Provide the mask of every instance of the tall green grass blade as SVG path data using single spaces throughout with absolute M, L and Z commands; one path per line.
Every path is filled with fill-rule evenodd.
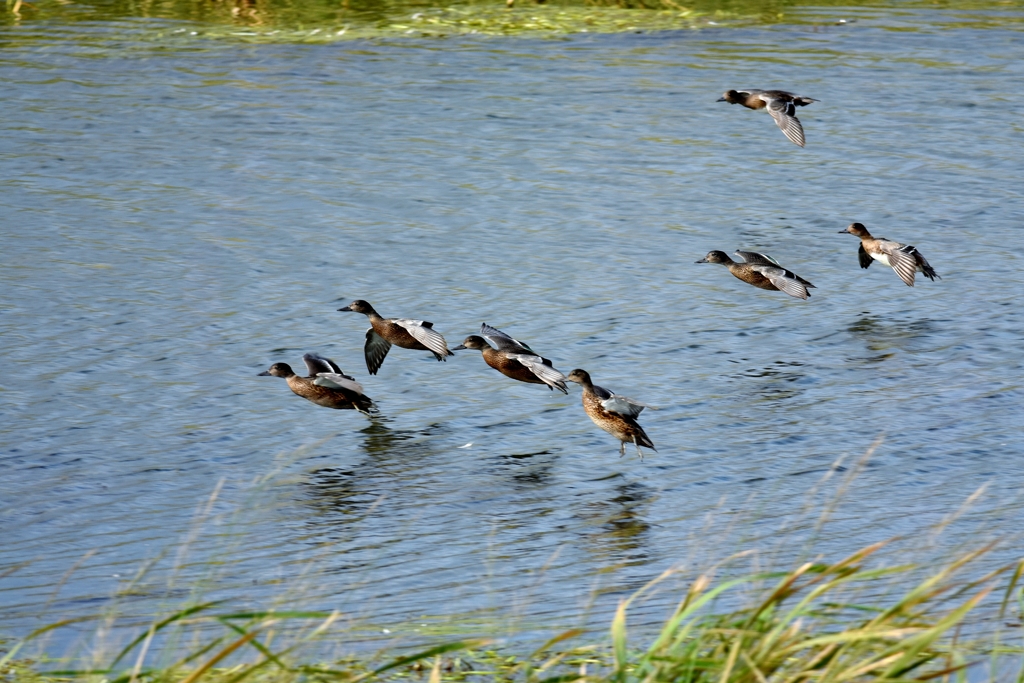
M 247 633 L 235 641 L 224 648 L 183 680 L 182 683 L 194 683 L 213 667 L 218 663 L 244 645 L 257 635 L 259 629 L 257 628 Z
M 0 658 L 0 669 L 6 666 L 22 648 L 26 644 L 30 641 L 43 634 L 64 626 L 72 624 L 95 620 L 99 618 L 95 616 L 89 616 L 85 617 L 79 617 L 62 620 L 35 630 L 20 641 L 6 654 Z
M 626 676 L 626 669 L 628 662 L 628 647 L 626 625 L 626 610 L 632 598 L 620 602 L 611 625 L 611 633 L 614 661 L 614 672 L 613 679 L 619 683 L 624 683 Z
M 899 676 L 912 668 L 913 660 L 927 647 L 940 637 L 943 633 L 962 620 L 966 613 L 970 611 L 995 588 L 992 586 L 980 592 L 966 603 L 955 610 L 942 619 L 931 628 L 918 635 L 911 638 L 904 644 L 904 655 L 883 674 L 890 677 Z
M 170 665 L 168 669 L 173 671 L 179 669 L 185 665 L 203 656 L 208 652 L 214 649 L 224 641 L 227 636 L 227 633 L 212 640 L 202 647 L 187 654 L 182 658 Z
M 766 676 L 762 673 L 754 661 L 745 652 L 741 652 L 741 657 L 756 679 L 757 683 L 768 683 Z
M 934 680 L 943 677 L 947 677 L 951 674 L 960 672 L 965 670 L 972 664 L 968 663 L 964 663 L 957 665 L 948 667 L 941 670 L 920 676 L 915 680 L 922 681 Z
M 274 663 L 283 670 L 287 671 L 289 668 L 273 653 L 255 638 L 250 641 L 250 644 L 268 660 Z M 222 616 L 216 619 L 240 635 L 246 635 L 246 630 L 241 627 L 226 620 Z
M 383 666 L 363 674 L 352 679 L 352 683 L 356 683 L 371 678 L 391 669 L 408 665 L 427 658 L 453 651 L 481 647 L 490 643 L 490 639 L 467 639 L 437 646 L 412 655 L 399 658 Z
M 248 621 L 266 619 L 326 619 L 333 616 L 336 612 L 290 610 L 281 611 L 273 610 L 268 610 L 264 611 L 256 611 L 232 613 L 217 616 L 217 620 L 246 620 Z
M 586 633 L 586 629 L 570 629 L 551 638 L 513 668 L 513 671 L 521 669 L 527 680 L 531 680 L 536 673 L 541 673 L 555 665 L 569 655 L 569 651 L 558 653 L 541 663 L 539 667 L 534 668 L 533 663 L 548 652 L 551 648 L 560 643 Z
M 1006 590 L 1000 607 L 999 616 L 1000 619 L 1004 618 L 1006 609 L 1021 578 L 1024 573 L 1024 558 L 1016 563 L 1016 566 Z
M 554 645 L 576 637 L 585 634 L 587 630 L 578 628 L 565 631 L 551 638 L 542 645 L 531 654 L 527 659 L 534 659 L 539 657 L 544 653 L 550 650 Z
M 238 683 L 253 674 L 257 672 L 272 661 L 268 659 L 264 659 L 264 660 L 244 669 L 239 673 L 224 682 L 225 683 Z M 289 670 L 286 667 L 285 670 Z
M 949 589 L 949 585 L 943 585 L 950 576 L 966 564 L 986 553 L 995 546 L 995 541 L 981 548 L 958 558 L 934 575 L 917 586 L 899 601 L 887 610 L 878 615 L 872 622 L 881 622 L 901 612 L 908 612 L 908 608 L 934 598 Z
M 218 604 L 223 601 L 213 601 L 197 605 L 181 610 L 158 622 L 142 633 L 125 646 L 109 665 L 108 669 L 113 670 L 120 661 L 137 645 L 143 642 L 149 635 L 151 631 L 155 633 L 160 631 L 167 626 L 192 615 L 206 610 Z
M 692 618 L 699 610 L 725 592 L 737 586 L 766 578 L 774 578 L 778 574 L 762 574 L 730 580 L 705 593 L 695 600 L 691 601 L 662 628 L 658 638 L 648 651 L 649 653 L 660 652 L 666 647 L 668 641 L 672 641 L 671 648 L 677 647 L 689 634 L 697 624 Z M 680 625 L 688 619 L 692 620 L 686 626 L 680 629 Z
M 739 639 L 734 640 L 723 670 L 719 679 L 720 683 L 728 683 L 734 666 L 739 654 L 741 645 L 741 640 Z

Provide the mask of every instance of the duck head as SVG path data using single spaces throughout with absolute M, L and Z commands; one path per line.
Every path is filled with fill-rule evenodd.
M 859 237 L 870 237 L 870 233 L 864 225 L 858 222 L 854 222 L 844 229 L 837 232 L 842 233 L 849 233 Z
M 732 259 L 723 251 L 715 250 L 710 252 L 702 259 L 695 263 L 716 263 L 723 264 L 732 263 Z
M 286 363 L 274 363 L 268 370 L 258 374 L 258 376 L 271 376 L 287 378 L 295 374 L 291 367 Z
M 356 312 L 368 315 L 375 312 L 372 306 L 367 302 L 363 300 L 354 300 L 352 303 L 345 307 L 336 310 L 344 312 L 347 311 Z
M 586 386 L 592 385 L 592 381 L 588 372 L 582 369 L 574 369 L 566 376 L 566 380 L 572 382 Z
M 483 350 L 490 347 L 486 340 L 479 336 L 475 335 L 470 335 L 459 345 L 451 349 L 452 351 L 456 350 L 473 349 Z

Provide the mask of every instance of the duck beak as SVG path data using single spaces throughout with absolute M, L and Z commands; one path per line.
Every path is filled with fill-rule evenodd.
M 344 312 L 351 312 L 352 310 L 349 305 L 345 307 L 337 309 L 337 311 Z
M 265 372 L 258 373 L 257 377 L 258 376 L 269 376 L 272 374 L 268 371 L 263 371 Z
M 716 102 L 722 102 L 727 101 L 725 97 L 724 96 L 717 99 Z
M 466 350 L 466 349 L 465 345 L 461 344 L 459 345 L 451 348 L 450 351 L 461 350 Z
M 706 263 L 708 262 L 706 257 L 694 263 L 700 264 L 701 263 Z
M 837 232 L 840 234 L 849 232 L 848 231 L 848 229 L 843 229 Z

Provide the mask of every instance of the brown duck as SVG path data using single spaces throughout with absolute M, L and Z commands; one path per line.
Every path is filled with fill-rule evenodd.
M 769 256 L 755 252 L 743 251 L 735 251 L 743 262 L 734 262 L 725 252 L 715 250 L 709 253 L 696 263 L 716 263 L 725 265 L 734 276 L 741 280 L 761 289 L 782 291 L 794 297 L 806 300 L 810 295 L 807 288 L 816 288 L 813 284 L 784 268 L 774 259 Z
M 366 332 L 366 341 L 364 347 L 364 354 L 369 374 L 375 375 L 382 364 L 392 345 L 409 349 L 430 351 L 438 361 L 445 361 L 447 356 L 454 355 L 447 347 L 446 342 L 442 335 L 434 330 L 431 322 L 409 319 L 386 319 L 380 316 L 368 302 L 361 300 L 356 300 L 348 306 L 337 310 L 362 313 L 368 316 L 371 326 Z
M 484 323 L 481 326 L 480 335 L 469 335 L 462 344 L 452 350 L 471 349 L 480 349 L 485 363 L 506 376 L 519 381 L 528 383 L 545 384 L 552 390 L 557 389 L 567 394 L 564 375 L 553 367 L 551 361 L 540 356 L 527 345 Z M 496 346 L 491 346 L 488 341 Z
M 287 363 L 275 363 L 265 372 L 259 373 L 259 376 L 273 376 L 285 378 L 290 389 L 296 394 L 320 406 L 337 409 L 354 409 L 367 414 L 374 408 L 372 400 L 364 394 L 362 386 L 351 377 L 343 373 L 340 367 L 331 360 L 313 353 L 306 353 L 303 358 L 309 372 L 309 377 L 302 377 L 296 374 Z
M 933 282 L 936 278 L 941 279 L 925 258 L 915 247 L 879 237 L 874 238 L 862 223 L 853 223 L 839 233 L 849 233 L 859 237 L 861 241 L 858 253 L 860 266 L 866 269 L 876 260 L 892 268 L 907 285 L 913 287 L 916 273 L 921 272 Z
M 593 384 L 589 373 L 581 369 L 574 369 L 565 379 L 582 385 L 583 390 L 582 403 L 586 413 L 597 426 L 620 440 L 620 458 L 625 454 L 625 443 L 630 442 L 636 446 L 638 455 L 642 461 L 643 457 L 641 446 L 656 450 L 652 441 L 636 421 L 636 417 L 646 408 L 655 408 L 634 400 L 620 396 Z
M 782 131 L 790 141 L 801 147 L 805 147 L 805 137 L 802 125 L 795 114 L 796 107 L 808 105 L 818 100 L 779 90 L 752 90 L 729 90 L 716 101 L 742 105 L 747 108 L 756 110 L 766 108 Z

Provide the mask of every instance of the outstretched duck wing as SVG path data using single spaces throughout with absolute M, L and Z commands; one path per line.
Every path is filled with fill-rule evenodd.
M 602 406 L 607 410 L 634 419 L 646 408 L 657 410 L 657 408 L 630 398 L 614 394 L 612 396 L 602 401 Z
M 741 257 L 744 261 L 753 265 L 757 265 L 780 268 L 784 272 L 785 276 L 795 280 L 809 288 L 816 288 L 813 284 L 782 266 L 773 258 L 767 255 L 755 252 L 743 251 L 738 250 L 734 253 Z
M 867 252 L 861 243 L 858 250 L 858 256 L 860 267 L 864 269 L 868 268 L 874 260 Z
M 566 394 L 568 393 L 565 382 L 566 378 L 563 374 L 552 366 L 550 361 L 534 354 L 528 354 L 506 353 L 507 357 L 514 359 L 527 368 L 539 379 L 551 388 L 559 390 Z
M 806 286 L 812 286 L 807 284 L 791 272 L 783 268 L 772 266 L 754 265 L 753 269 L 768 278 L 770 282 L 780 290 L 796 298 L 806 299 L 810 296 Z
M 901 279 L 909 286 L 913 287 L 918 264 L 915 254 L 916 250 L 913 246 L 905 246 L 901 245 L 897 248 L 888 250 L 888 256 L 889 264 Z
M 734 253 L 747 263 L 783 267 L 775 259 L 765 254 L 749 251 L 737 250 Z
M 376 333 L 372 327 L 366 331 L 366 341 L 364 347 L 364 352 L 367 368 L 370 375 L 375 375 L 382 364 L 392 345 L 385 339 Z
M 455 355 L 448 349 L 444 337 L 432 328 L 432 322 L 408 319 L 393 319 L 392 322 L 402 327 L 418 341 L 429 349 L 439 361 L 444 360 L 450 355 Z
M 921 253 L 914 246 L 909 246 L 904 249 L 914 256 L 919 268 L 924 275 L 933 281 L 937 278 L 942 279 Z
M 327 372 L 317 373 L 316 378 L 312 381 L 316 385 L 333 389 L 342 389 L 354 392 L 360 395 L 365 395 L 363 388 L 360 384 L 351 377 L 340 373 Z
M 480 333 L 485 338 L 499 350 L 514 352 L 526 352 L 530 354 L 536 354 L 528 345 L 485 323 L 482 323 Z
M 309 377 L 313 377 L 320 373 L 334 373 L 343 374 L 342 370 L 335 362 L 330 359 L 311 352 L 304 354 L 303 359 L 309 372 Z
M 796 105 L 790 100 L 776 99 L 763 92 L 760 96 L 767 104 L 767 109 L 778 126 L 790 141 L 801 147 L 805 147 L 805 137 L 802 125 L 795 115 Z

